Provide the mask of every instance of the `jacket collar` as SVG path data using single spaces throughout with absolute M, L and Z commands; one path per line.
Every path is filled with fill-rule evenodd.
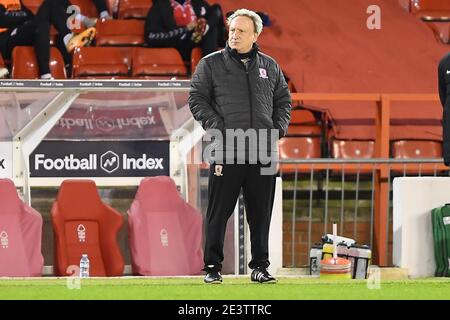
M 231 49 L 228 44 L 227 42 L 224 51 L 223 49 L 223 54 L 225 66 L 226 70 L 229 70 L 227 66 L 228 64 L 233 62 L 237 63 L 241 63 L 239 55 L 235 49 Z M 250 52 L 250 57 L 251 61 L 250 62 L 250 66 L 255 65 L 253 64 L 258 63 L 258 57 L 259 47 L 255 42 Z
M 225 51 L 232 57 L 238 60 L 239 62 L 240 58 L 239 54 L 236 49 L 231 49 L 228 44 L 228 42 L 227 42 L 225 47 Z M 256 44 L 258 43 L 254 43 L 249 53 L 249 58 L 253 60 L 256 56 L 259 51 L 259 46 Z

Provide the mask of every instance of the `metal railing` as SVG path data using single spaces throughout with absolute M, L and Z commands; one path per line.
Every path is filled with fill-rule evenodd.
M 386 210 L 385 214 L 387 221 L 383 239 L 384 243 L 383 247 L 388 249 L 377 253 L 381 256 L 386 266 L 391 264 L 392 249 L 390 245 L 392 238 L 392 183 L 394 177 L 411 175 L 418 176 L 449 176 L 450 172 L 441 159 L 322 159 L 298 159 L 280 160 L 280 175 L 283 179 L 283 197 L 284 209 L 283 224 L 289 229 L 284 229 L 284 265 L 294 267 L 300 267 L 308 264 L 309 250 L 314 242 L 320 241 L 320 236 L 331 232 L 332 222 L 338 223 L 338 234 L 354 239 L 358 242 L 369 245 L 376 250 L 377 244 L 374 240 L 375 233 L 376 197 L 375 193 L 377 181 L 376 172 L 387 166 L 387 181 L 389 185 L 386 205 L 382 207 Z M 334 215 L 330 214 L 330 202 L 334 203 Z M 368 225 L 363 232 L 358 232 L 358 226 Z M 299 224 L 304 227 L 306 223 L 308 228 L 298 231 Z M 283 165 L 290 165 L 288 171 L 283 170 Z M 302 209 L 298 204 L 303 203 Z M 366 212 L 362 217 L 361 211 Z

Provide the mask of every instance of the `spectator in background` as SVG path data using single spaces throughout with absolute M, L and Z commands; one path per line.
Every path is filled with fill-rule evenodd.
M 145 25 L 145 40 L 149 47 L 174 47 L 179 51 L 184 61 L 189 61 L 192 48 L 199 46 L 201 47 L 203 56 L 208 54 L 217 50 L 217 47 L 223 47 L 225 44 L 226 30 L 221 7 L 218 4 L 210 5 L 204 0 L 154 0 L 152 7 L 148 13 Z
M 68 17 L 67 8 L 72 4 L 67 0 L 44 0 L 38 9 L 36 16 L 23 4 L 21 0 L 0 0 L 0 39 L 0 49 L 4 59 L 8 61 L 11 59 L 13 49 L 17 46 L 24 46 L 33 45 L 35 49 L 40 78 L 43 79 L 52 79 L 49 66 L 50 56 L 50 26 L 53 25 L 57 30 L 60 36 L 57 45 L 62 52 L 65 59 L 65 64 L 70 63 L 70 56 L 67 54 L 72 51 L 75 47 L 84 45 L 89 38 L 95 33 L 95 29 L 89 29 L 76 36 L 68 27 L 66 22 Z M 110 18 L 109 14 L 106 8 L 105 0 L 93 0 L 101 16 L 106 19 Z M 80 20 L 86 28 L 92 28 L 96 23 L 96 19 L 90 18 L 78 13 L 76 18 Z M 4 69 L 0 72 L 0 76 L 6 74 Z
M 450 53 L 444 56 L 441 60 L 439 64 L 438 71 L 438 82 L 440 102 L 441 102 L 443 109 L 443 122 L 442 120 L 443 128 L 443 156 L 445 165 L 450 166 Z

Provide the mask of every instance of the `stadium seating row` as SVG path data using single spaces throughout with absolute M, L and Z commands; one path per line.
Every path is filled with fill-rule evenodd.
M 298 109 L 294 109 L 292 112 L 291 120 L 286 137 L 282 138 L 279 143 L 280 151 L 280 158 L 284 160 L 291 159 L 304 159 L 321 158 L 327 156 L 322 147 L 324 141 L 329 141 L 328 149 L 331 158 L 338 159 L 370 159 L 376 157 L 375 150 L 375 142 L 372 140 L 345 140 L 333 138 L 327 138 L 322 124 L 317 120 L 312 112 L 308 110 Z M 391 142 L 391 158 L 398 159 L 431 158 L 440 158 L 442 155 L 442 141 L 420 140 L 399 140 Z M 284 173 L 293 171 L 295 167 L 291 165 L 282 165 Z
M 140 275 L 186 275 L 199 274 L 203 265 L 201 244 L 202 230 L 202 215 L 182 199 L 173 180 L 168 177 L 151 177 L 142 180 L 128 213 L 129 240 L 133 273 Z M 51 211 L 51 216 L 55 242 L 54 274 L 58 276 L 77 276 L 79 262 L 82 254 L 88 254 L 91 276 L 122 276 L 124 268 L 124 260 L 116 239 L 124 220 L 121 214 L 103 202 L 99 196 L 95 182 L 91 180 L 65 180 L 61 185 Z M 0 179 L 0 262 L 0 276 L 41 276 L 43 268 L 43 257 L 41 251 L 42 217 L 38 212 L 20 200 L 13 182 L 8 179 Z
M 106 2 L 110 15 L 116 17 L 120 19 L 145 19 L 148 11 L 152 5 L 152 0 L 107 0 Z M 71 0 L 72 5 L 77 5 L 80 9 L 82 14 L 92 17 L 96 17 L 98 15 L 96 9 L 91 0 Z M 26 6 L 35 13 L 43 1 L 44 0 L 23 0 L 24 5 Z
M 446 44 L 450 44 L 450 1 L 446 0 L 407 0 L 405 3 L 405 0 L 399 0 L 409 11 L 420 19 L 428 25 L 433 32 L 437 40 L 442 42 Z
M 164 79 L 188 79 L 188 70 L 180 55 L 176 49 L 172 48 L 149 48 L 129 47 L 125 48 L 111 47 L 82 47 L 75 50 L 73 57 L 73 65 L 72 78 L 119 78 Z M 37 64 L 33 47 L 19 46 L 13 49 L 12 64 L 12 71 L 11 76 L 15 79 L 38 79 L 38 73 Z M 67 77 L 62 56 L 58 49 L 52 46 L 50 67 L 52 75 L 56 79 L 66 79 Z

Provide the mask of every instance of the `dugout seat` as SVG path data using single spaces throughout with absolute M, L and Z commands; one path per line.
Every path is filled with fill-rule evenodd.
M 54 230 L 55 242 L 55 274 L 59 276 L 68 276 L 68 266 L 78 265 L 82 254 L 87 253 L 90 261 L 90 276 L 122 276 L 124 267 L 124 260 L 117 241 L 117 235 L 123 223 L 123 218 L 120 213 L 102 202 L 99 196 L 95 182 L 91 180 L 69 180 L 62 181 L 56 200 L 51 208 L 51 218 Z
M 34 47 L 30 46 L 18 46 L 13 49 L 12 58 L 12 65 L 11 78 L 16 79 L 39 79 L 39 72 Z M 56 79 L 66 79 L 66 72 L 63 58 L 59 50 L 55 47 L 51 47 L 50 52 L 50 71 L 52 75 Z
M 41 276 L 42 274 L 44 260 L 41 251 L 42 228 L 43 220 L 42 215 L 19 199 L 13 180 L 5 179 L 0 179 L 0 262 L 0 276 L 20 277 Z
M 203 257 L 201 245 L 202 237 L 202 216 L 200 212 L 191 206 L 180 196 L 175 183 L 170 177 L 163 176 L 145 178 L 141 181 L 134 200 L 128 212 L 129 239 L 133 273 L 141 275 L 156 275 L 160 276 L 191 275 L 199 274 L 203 266 Z

